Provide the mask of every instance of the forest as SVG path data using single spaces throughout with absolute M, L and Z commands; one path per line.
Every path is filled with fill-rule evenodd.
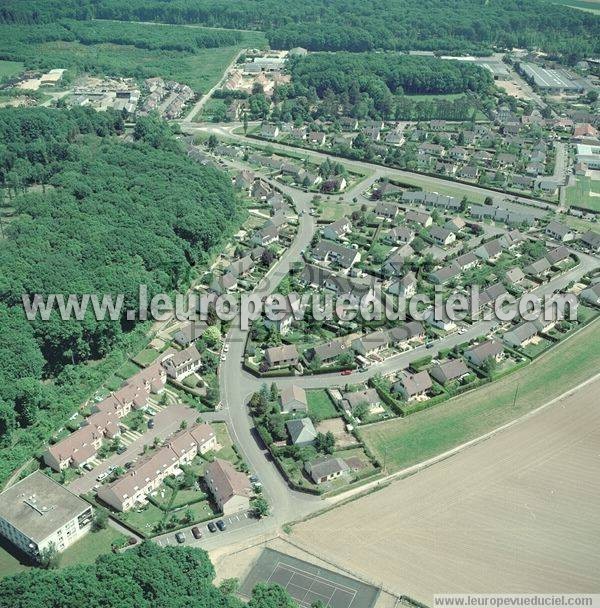
M 283 101 L 273 119 L 306 121 L 312 118 L 334 118 L 340 113 L 358 118 L 409 119 L 451 118 L 456 119 L 470 119 L 476 104 L 474 96 L 483 97 L 492 89 L 493 79 L 488 71 L 470 63 L 428 57 L 401 55 L 394 53 L 315 53 L 303 58 L 295 58 L 290 61 L 291 84 L 279 86 L 276 92 L 276 101 Z M 409 94 L 431 95 L 431 99 L 412 100 Z M 466 94 L 462 97 L 452 98 L 452 94 Z
M 185 608 L 297 608 L 295 603 L 282 588 L 272 584 L 261 583 L 256 586 L 248 603 L 244 603 L 234 595 L 236 586 L 231 579 L 227 579 L 218 587 L 214 585 L 215 571 L 206 552 L 200 549 L 185 547 L 160 547 L 153 543 L 146 542 L 123 553 L 109 554 L 98 557 L 92 565 L 79 565 L 57 570 L 34 569 L 0 580 L 0 608 L 81 608 L 84 596 L 87 608 Z
M 306 0 L 301 3 L 291 3 L 280 0 L 241 0 L 231 3 L 214 0 L 130 0 L 125 3 L 120 0 L 6 0 L 0 10 L 0 20 L 9 23 L 38 23 L 64 17 L 86 20 L 90 18 L 196 24 L 218 27 L 264 30 L 272 48 L 306 47 L 310 50 L 350 51 L 359 52 L 377 49 L 401 50 L 418 49 L 445 52 L 487 52 L 493 47 L 538 47 L 550 53 L 561 53 L 571 60 L 598 53 L 600 49 L 600 16 L 576 10 L 544 0 L 506 0 L 491 2 L 479 0 L 376 0 L 366 3 L 361 0 Z
M 124 294 L 125 307 L 136 307 L 139 284 L 147 285 L 150 293 L 170 291 L 188 284 L 191 268 L 206 261 L 211 253 L 232 234 L 241 214 L 230 181 L 219 171 L 198 165 L 186 157 L 166 123 L 150 118 L 138 120 L 132 144 L 117 139 L 123 128 L 121 114 L 80 108 L 69 110 L 31 109 L 3 109 L 0 115 L 0 183 L 6 191 L 4 203 L 14 210 L 13 220 L 2 228 L 0 244 L 0 389 L 0 480 L 45 442 L 82 399 L 86 384 L 101 384 L 102 367 L 83 365 L 88 361 L 98 362 L 114 351 L 126 348 L 135 324 L 122 317 L 121 322 L 97 321 L 90 312 L 83 321 L 64 321 L 54 312 L 49 321 L 26 322 L 21 294 L 77 293 Z
M 22 61 L 27 69 L 46 69 L 60 67 L 69 69 L 69 78 L 81 72 L 106 76 L 120 76 L 140 78 L 160 76 L 188 84 L 197 91 L 213 85 L 213 80 L 220 78 L 225 67 L 233 58 L 238 49 L 248 46 L 264 46 L 264 36 L 258 32 L 241 32 L 177 26 L 64 19 L 59 21 L 28 25 L 12 24 L 0 24 L 0 59 Z

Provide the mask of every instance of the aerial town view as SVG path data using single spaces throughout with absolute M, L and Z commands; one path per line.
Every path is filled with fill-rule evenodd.
M 303 0 L 297 4 L 274 0 L 4 0 L 0 4 L 0 608 L 429 608 L 449 606 L 600 607 L 600 0 Z

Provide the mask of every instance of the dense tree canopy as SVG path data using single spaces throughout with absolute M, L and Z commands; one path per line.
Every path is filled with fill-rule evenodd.
M 5 239 L 0 239 L 0 447 L 11 447 L 11 436 L 15 429 L 43 428 L 45 424 L 61 425 L 56 413 L 68 412 L 70 388 L 80 382 L 79 364 L 104 357 L 121 344 L 133 327 L 123 311 L 120 321 L 97 320 L 89 310 L 83 321 L 61 319 L 56 311 L 48 321 L 26 322 L 22 305 L 22 294 L 123 294 L 125 308 L 137 307 L 139 284 L 147 285 L 150 294 L 173 290 L 187 284 L 191 267 L 205 261 L 213 250 L 231 234 L 239 218 L 234 193 L 228 179 L 218 171 L 204 167 L 189 160 L 165 123 L 152 118 L 141 119 L 135 129 L 135 143 L 125 143 L 117 138 L 123 127 L 120 115 L 112 112 L 100 113 L 88 109 L 58 110 L 31 108 L 0 110 L 0 185 L 5 186 L 5 200 L 14 210 L 14 219 L 2 228 Z M 0 480 L 22 455 L 13 445 L 6 455 L 0 452 Z M 52 383 L 40 383 L 44 379 L 54 379 Z
M 11 23 L 32 23 L 54 20 L 58 17 L 89 18 L 170 22 L 175 23 L 199 23 L 211 26 L 265 30 L 273 48 L 290 48 L 301 45 L 311 50 L 335 50 L 366 51 L 376 49 L 426 49 L 444 51 L 482 51 L 493 47 L 539 47 L 551 52 L 561 52 L 571 57 L 597 54 L 600 47 L 600 17 L 542 0 L 505 0 L 490 2 L 479 0 L 374 0 L 366 4 L 363 0 L 306 0 L 300 3 L 291 3 L 280 0 L 239 0 L 234 3 L 217 0 L 76 0 L 6 0 L 0 10 L 0 20 Z
M 90 608 L 244 608 L 245 604 L 232 595 L 224 593 L 212 584 L 216 573 L 205 551 L 199 549 L 183 547 L 160 547 L 154 543 L 146 542 L 121 554 L 111 554 L 100 556 L 94 564 L 74 566 L 60 570 L 33 570 L 0 580 L 0 608 L 80 608 L 85 597 L 85 605 Z M 284 590 L 272 585 L 258 585 L 248 606 L 252 608 L 295 608 L 294 604 Z

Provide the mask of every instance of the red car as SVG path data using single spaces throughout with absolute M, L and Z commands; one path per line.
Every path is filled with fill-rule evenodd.
M 341 373 L 342 376 L 346 376 L 351 374 L 352 372 L 352 370 L 343 370 Z

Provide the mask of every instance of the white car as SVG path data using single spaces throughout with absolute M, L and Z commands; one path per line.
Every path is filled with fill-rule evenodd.
M 224 361 L 222 362 L 226 361 L 226 353 L 222 353 L 221 357 L 221 361 Z
M 229 345 L 230 344 L 226 343 L 223 348 L 223 350 L 226 354 L 229 350 Z

